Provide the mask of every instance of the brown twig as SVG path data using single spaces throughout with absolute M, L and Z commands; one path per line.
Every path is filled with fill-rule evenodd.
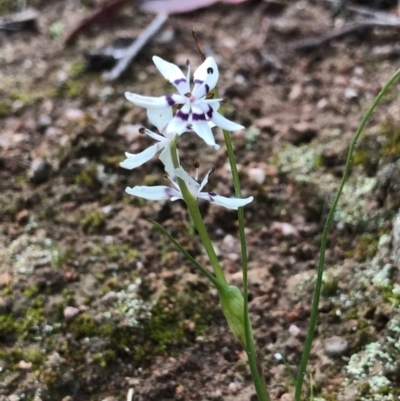
M 346 8 L 350 11 L 354 12 L 365 17 L 361 21 L 359 17 L 354 23 L 348 24 L 341 28 L 327 34 L 299 41 L 291 45 L 290 48 L 294 50 L 311 50 L 324 44 L 334 39 L 340 38 L 353 33 L 376 27 L 387 27 L 400 28 L 400 17 L 387 13 L 370 10 L 369 8 L 347 5 Z
M 96 9 L 89 15 L 81 20 L 78 24 L 66 37 L 63 43 L 68 46 L 74 43 L 79 35 L 89 27 L 95 24 L 102 24 L 109 21 L 113 19 L 120 10 L 126 5 L 132 2 L 132 0 L 113 0 L 113 1 L 102 6 Z
M 168 19 L 168 15 L 162 14 L 158 14 L 146 28 L 141 33 L 137 38 L 130 46 L 125 49 L 125 54 L 117 63 L 110 72 L 106 73 L 104 76 L 106 80 L 113 81 L 119 78 L 121 75 L 127 68 L 138 53 L 147 43 L 159 30 L 166 21 Z

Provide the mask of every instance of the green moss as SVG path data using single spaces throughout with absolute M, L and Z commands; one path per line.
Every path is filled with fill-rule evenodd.
M 45 316 L 45 312 L 43 307 L 39 307 L 35 306 L 36 307 L 30 307 L 25 310 L 23 315 L 21 319 L 18 319 L 17 323 L 17 329 L 19 336 L 19 341 L 28 340 L 33 340 L 37 335 L 37 329 L 46 321 Z
M 212 313 L 207 304 L 208 302 L 206 294 L 191 290 L 187 291 L 183 291 L 177 294 L 175 289 L 171 288 L 160 298 L 158 303 L 152 308 L 151 314 L 151 318 L 145 323 L 144 332 L 147 343 L 142 347 L 135 349 L 135 359 L 140 360 L 144 357 L 169 351 L 170 352 L 175 349 L 191 342 L 199 335 L 203 334 L 205 329 L 212 317 Z M 193 322 L 194 327 L 194 331 L 188 330 L 188 321 Z
M 78 185 L 83 187 L 92 188 L 98 188 L 100 185 L 100 183 L 97 176 L 98 176 L 97 171 L 97 166 L 94 164 L 89 164 L 82 169 L 74 178 L 74 182 Z
M 355 257 L 360 261 L 368 260 L 374 257 L 378 249 L 379 239 L 376 235 L 366 233 L 366 234 L 361 235 L 355 248 L 354 253 Z
M 389 120 L 381 125 L 380 130 L 380 134 L 385 140 L 382 145 L 380 152 L 381 157 L 383 157 L 386 162 L 392 162 L 400 158 L 400 128 L 393 120 Z
M 5 117 L 7 116 L 11 113 L 11 109 L 9 105 L 5 103 L 0 103 L 0 119 L 1 117 Z
M 334 277 L 330 276 L 328 277 L 324 277 L 324 279 L 322 285 L 322 294 L 325 296 L 333 296 L 336 294 L 338 289 L 339 277 Z
M 75 318 L 70 324 L 69 331 L 73 333 L 78 339 L 80 338 L 93 337 L 99 334 L 99 324 L 93 319 L 89 316 L 84 313 Z
M 15 0 L 0 0 L 0 15 L 3 14 L 8 14 L 16 11 L 16 4 Z
M 15 335 L 17 331 L 17 324 L 13 315 L 11 314 L 3 314 L 1 315 L 0 316 L 0 340 L 4 341 Z
M 106 220 L 106 214 L 101 211 L 95 211 L 90 213 L 84 218 L 82 223 L 82 227 L 85 233 L 92 234 L 96 232 L 103 227 L 104 227 Z
M 39 288 L 35 285 L 33 285 L 26 288 L 25 289 L 23 293 L 25 297 L 31 298 L 35 297 L 39 292 Z

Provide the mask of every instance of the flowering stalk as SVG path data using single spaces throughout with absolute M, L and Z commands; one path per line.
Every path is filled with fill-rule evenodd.
M 226 285 L 227 283 L 226 279 L 213 246 L 207 232 L 207 230 L 202 219 L 200 211 L 196 200 L 190 192 L 185 183 L 182 179 L 178 177 L 178 183 L 185 202 L 188 208 L 189 213 L 199 234 L 217 278 L 220 283 Z M 177 154 L 176 146 L 177 138 L 171 142 L 171 155 L 173 166 L 178 169 L 180 165 Z
M 327 238 L 337 204 L 339 200 L 350 170 L 354 150 L 358 139 L 372 113 L 381 100 L 384 95 L 392 84 L 400 77 L 400 68 L 387 82 L 374 100 L 361 122 L 350 144 L 344 172 L 336 195 L 326 221 L 322 235 L 319 260 L 315 290 L 314 291 L 310 321 L 308 331 L 297 377 L 295 389 L 295 401 L 301 401 L 301 394 L 306 370 L 310 354 L 316 326 L 318 314 L 319 299 L 321 294 Z
M 237 170 L 232 147 L 227 130 L 231 131 L 245 128 L 229 120 L 219 113 L 220 104 L 223 99 L 216 98 L 214 89 L 219 76 L 218 68 L 213 57 L 206 58 L 194 74 L 194 88 L 190 91 L 190 67 L 188 62 L 188 72 L 186 77 L 178 67 L 155 56 L 153 60 L 156 66 L 169 83 L 175 87 L 179 93 L 155 98 L 126 92 L 125 97 L 135 104 L 147 108 L 149 120 L 159 129 L 159 135 L 143 127 L 140 131 L 156 140 L 155 144 L 138 154 L 126 153 L 126 160 L 121 163 L 122 167 L 130 169 L 138 167 L 161 151 L 159 158 L 164 165 L 167 175 L 173 186 L 137 186 L 125 189 L 127 193 L 150 200 L 183 199 L 187 206 L 189 214 L 200 236 L 214 271 L 215 277 L 196 261 L 160 226 L 155 223 L 156 227 L 166 234 L 176 246 L 215 286 L 218 291 L 222 309 L 232 332 L 246 350 L 259 401 L 266 401 L 270 400 L 257 358 L 252 330 L 248 313 L 247 288 L 247 252 L 244 234 L 244 219 L 243 206 L 252 201 L 254 197 L 242 198 Z M 185 172 L 180 163 L 177 147 L 179 136 L 185 132 L 193 131 L 211 147 L 218 149 L 211 128 L 217 125 L 224 130 L 225 141 L 227 145 L 237 198 L 229 198 L 203 190 L 212 171 L 208 172 L 201 183 L 197 181 L 197 164 L 195 180 Z M 239 288 L 228 284 L 209 236 L 198 207 L 197 199 L 204 199 L 221 206 L 231 209 L 239 210 L 239 219 L 244 279 L 244 298 Z M 172 110 L 173 105 L 179 105 L 174 117 Z
M 248 269 L 247 246 L 244 221 L 244 212 L 243 207 L 238 207 L 238 213 L 239 233 L 241 245 L 241 260 L 243 276 L 243 300 L 243 315 L 245 339 L 245 348 L 248 358 L 253 380 L 259 400 L 260 401 L 269 401 L 270 399 L 267 389 L 261 365 L 258 360 L 251 323 L 249 315 L 248 302 Z M 234 152 L 230 136 L 228 131 L 223 130 L 224 139 L 228 154 L 235 191 L 236 198 L 241 198 L 241 187 Z

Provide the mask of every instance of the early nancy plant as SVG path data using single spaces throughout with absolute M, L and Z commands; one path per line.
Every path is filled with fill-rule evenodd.
M 170 85 L 178 92 L 159 97 L 151 97 L 125 92 L 126 98 L 136 105 L 146 109 L 149 120 L 157 128 L 158 133 L 142 127 L 139 131 L 155 140 L 155 144 L 137 154 L 126 153 L 126 158 L 121 164 L 122 168 L 131 169 L 137 168 L 158 154 L 170 182 L 170 186 L 137 186 L 125 188 L 128 194 L 150 200 L 184 200 L 189 214 L 203 244 L 214 272 L 214 275 L 196 260 L 162 227 L 158 223 L 153 224 L 168 237 L 174 244 L 210 281 L 218 291 L 221 306 L 230 328 L 246 352 L 259 401 L 269 401 L 270 397 L 267 390 L 263 373 L 257 357 L 248 309 L 247 252 L 244 225 L 244 206 L 253 201 L 253 197 L 242 198 L 238 173 L 229 132 L 245 128 L 225 118 L 220 112 L 220 106 L 224 99 L 218 98 L 215 89 L 219 76 L 218 67 L 213 57 L 205 58 L 201 52 L 203 61 L 193 74 L 193 86 L 191 82 L 190 65 L 187 61 L 187 75 L 183 73 L 179 67 L 156 56 L 153 57 L 153 62 Z M 215 149 L 219 148 L 212 131 L 213 126 L 222 129 L 230 163 L 235 191 L 235 197 L 225 197 L 212 192 L 207 192 L 205 188 L 212 170 L 200 181 L 198 175 L 198 163 L 194 162 L 195 174 L 193 178 L 185 171 L 180 162 L 178 145 L 181 135 L 186 132 L 197 135 L 209 146 Z M 239 231 L 241 243 L 241 260 L 243 275 L 243 291 L 228 283 L 207 231 L 198 206 L 198 198 L 226 208 L 238 210 Z M 365 116 L 351 144 L 344 174 L 341 184 L 327 219 L 321 242 L 321 249 L 309 329 L 296 382 L 295 400 L 300 401 L 303 382 L 316 324 L 322 281 L 322 277 L 327 236 L 335 208 L 348 174 L 355 144 L 367 120 L 387 89 L 400 74 L 400 69 L 384 87 Z

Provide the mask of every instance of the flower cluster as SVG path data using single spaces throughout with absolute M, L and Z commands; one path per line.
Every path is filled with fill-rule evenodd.
M 192 91 L 190 85 L 190 66 L 189 63 L 186 77 L 179 67 L 154 55 L 153 60 L 157 68 L 168 82 L 175 87 L 178 93 L 159 97 L 142 96 L 137 94 L 126 92 L 125 95 L 128 100 L 137 105 L 146 108 L 148 117 L 151 123 L 158 129 L 159 133 L 141 127 L 140 132 L 149 136 L 154 139 L 156 143 L 138 154 L 126 153 L 126 159 L 120 164 L 123 168 L 132 169 L 140 166 L 160 152 L 159 158 L 163 163 L 168 177 L 172 183 L 173 187 L 163 186 L 136 186 L 132 188 L 126 188 L 126 193 L 150 200 L 158 200 L 167 199 L 174 200 L 183 198 L 178 182 L 178 178 L 183 180 L 190 192 L 195 198 L 204 199 L 230 209 L 236 209 L 252 201 L 253 197 L 243 199 L 223 197 L 212 192 L 202 192 L 212 171 L 208 172 L 202 182 L 198 183 L 198 172 L 196 167 L 196 174 L 194 179 L 180 166 L 174 166 L 171 154 L 171 142 L 185 132 L 194 132 L 208 145 L 219 150 L 211 129 L 216 126 L 229 131 L 243 129 L 244 127 L 225 118 L 218 111 L 222 99 L 218 98 L 214 99 L 212 91 L 218 81 L 219 73 L 217 65 L 213 57 L 208 57 L 198 68 L 194 73 L 194 83 Z

